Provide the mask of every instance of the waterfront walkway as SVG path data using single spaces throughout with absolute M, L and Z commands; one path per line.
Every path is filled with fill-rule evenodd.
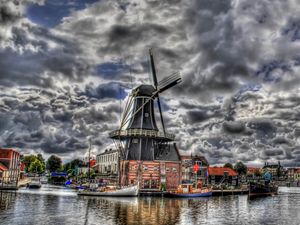
M 24 179 L 19 180 L 18 185 L 14 184 L 16 183 L 12 184 L 7 184 L 1 183 L 0 186 L 0 190 L 18 190 L 18 188 L 23 187 L 25 187 L 29 182 L 30 184 L 30 179 L 26 178 Z

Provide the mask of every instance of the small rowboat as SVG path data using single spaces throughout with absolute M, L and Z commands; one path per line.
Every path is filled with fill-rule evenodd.
M 119 189 L 112 190 L 98 191 L 83 190 L 78 192 L 78 195 L 85 196 L 101 196 L 118 197 L 133 197 L 138 196 L 139 190 L 138 185 L 134 185 L 136 186 L 127 187 Z
M 183 184 L 179 186 L 177 191 L 173 192 L 169 192 L 164 196 L 169 197 L 179 197 L 183 198 L 196 197 L 208 197 L 212 196 L 212 190 L 210 189 L 197 189 L 193 190 L 192 185 L 193 184 Z

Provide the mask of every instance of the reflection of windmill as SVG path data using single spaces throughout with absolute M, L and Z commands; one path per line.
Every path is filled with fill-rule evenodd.
M 153 85 L 149 84 L 144 84 L 139 86 L 133 90 L 130 97 L 127 102 L 121 123 L 120 129 L 110 133 L 110 137 L 115 140 L 120 140 L 121 159 L 126 160 L 146 160 L 151 161 L 160 158 L 165 151 L 170 152 L 176 147 L 172 145 L 167 144 L 174 140 L 174 135 L 166 133 L 159 96 L 163 92 L 181 82 L 181 79 L 179 73 L 175 73 L 165 78 L 157 83 L 157 79 L 153 55 L 150 48 L 149 50 L 153 82 Z M 160 132 L 157 127 L 154 112 L 154 102 L 155 98 L 157 101 L 163 132 Z

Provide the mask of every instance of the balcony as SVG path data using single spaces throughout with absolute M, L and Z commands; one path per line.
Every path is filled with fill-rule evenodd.
M 127 130 L 116 130 L 109 133 L 109 137 L 113 139 L 119 139 L 123 140 L 129 137 L 148 137 L 158 139 L 165 141 L 174 141 L 175 137 L 175 135 L 166 133 L 165 136 L 163 132 L 155 131 L 156 130 L 137 129 L 129 129 Z

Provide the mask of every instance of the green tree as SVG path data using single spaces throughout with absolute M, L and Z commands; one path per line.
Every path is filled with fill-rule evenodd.
M 241 162 L 237 162 L 234 167 L 234 168 L 239 175 L 243 175 L 242 174 L 246 175 L 247 173 L 247 166 Z
M 79 159 L 75 159 L 71 161 L 71 166 L 73 170 L 76 166 L 80 166 L 79 167 L 83 165 L 85 163 L 81 160 Z
M 42 155 L 43 154 L 38 153 L 40 154 L 37 154 L 37 158 L 41 163 L 45 164 L 45 160 Z
M 79 159 L 76 159 L 72 160 L 72 161 L 65 164 L 64 165 L 64 171 L 65 171 L 69 172 L 67 173 L 73 176 L 77 175 L 76 174 L 76 168 L 80 167 L 85 163 L 81 160 Z
M 27 155 L 29 156 L 24 156 L 23 158 L 23 162 L 25 166 L 25 172 L 29 172 L 31 163 L 35 161 L 37 158 L 35 155 Z
M 62 161 L 60 157 L 53 155 L 52 155 L 48 158 L 47 163 L 47 169 L 51 172 L 60 171 L 62 168 Z
M 67 163 L 63 165 L 64 171 L 67 171 L 72 170 L 70 162 Z
M 226 163 L 226 165 L 225 163 L 223 167 L 228 168 L 234 169 L 232 164 L 230 163 Z
M 45 171 L 45 167 L 43 163 L 39 160 L 37 158 L 30 164 L 29 171 L 29 172 L 34 173 L 43 173 Z

